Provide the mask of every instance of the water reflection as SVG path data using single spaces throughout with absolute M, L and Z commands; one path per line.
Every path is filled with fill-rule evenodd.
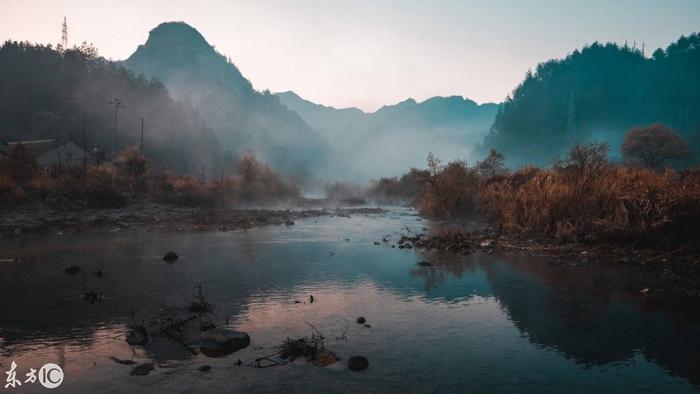
M 654 287 L 654 280 L 634 270 L 593 265 L 579 266 L 519 256 L 459 256 L 394 249 L 387 245 L 372 245 L 386 234 L 396 235 L 406 225 L 417 231 L 430 223 L 416 222 L 414 217 L 395 212 L 385 215 L 307 219 L 291 227 L 281 226 L 225 233 L 77 235 L 36 240 L 2 241 L 1 252 L 24 261 L 0 265 L 0 332 L 3 368 L 11 359 L 27 365 L 58 361 L 66 370 L 66 388 L 73 391 L 166 389 L 256 392 L 274 390 L 319 391 L 518 391 L 691 391 L 700 384 L 699 365 L 693 350 L 700 348 L 700 336 L 696 305 L 638 294 L 641 287 Z M 180 346 L 159 338 L 144 349 L 130 348 L 122 339 L 133 307 L 138 319 L 154 315 L 160 300 L 181 306 L 190 301 L 192 287 L 201 281 L 222 325 L 228 315 L 230 325 L 251 333 L 252 346 L 227 358 L 214 360 L 193 355 Z M 300 364 L 264 370 L 232 367 L 237 357 L 247 361 L 269 353 L 286 337 L 309 334 L 308 321 L 325 333 L 330 347 L 344 358 L 359 353 L 369 357 L 372 366 L 361 374 L 352 374 L 341 366 L 321 368 Z M 157 361 L 160 369 L 144 379 L 128 377 L 128 369 L 109 360 L 109 356 Z M 92 290 L 102 292 L 107 298 L 93 304 L 84 302 L 79 295 Z M 176 250 L 183 258 L 170 266 L 159 259 L 166 250 Z M 62 272 L 70 264 L 78 264 L 84 271 L 73 277 Z M 205 377 L 195 368 L 204 362 L 215 367 Z M 357 316 L 367 317 L 370 329 L 354 323 Z M 420 259 L 434 262 L 429 268 L 415 265 Z M 103 268 L 104 279 L 90 274 Z M 346 340 L 336 339 L 347 329 Z

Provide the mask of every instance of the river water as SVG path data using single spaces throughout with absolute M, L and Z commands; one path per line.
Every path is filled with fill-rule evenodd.
M 21 258 L 21 262 L 0 262 L 0 367 L 5 373 L 15 361 L 19 378 L 48 362 L 62 366 L 65 376 L 59 392 L 354 392 L 694 392 L 700 388 L 700 318 L 697 303 L 655 297 L 653 291 L 654 280 L 634 269 L 529 256 L 476 254 L 459 256 L 390 247 L 403 231 L 430 231 L 432 224 L 417 217 L 412 209 L 396 208 L 385 214 L 311 218 L 297 221 L 294 226 L 272 226 L 230 232 L 174 233 L 123 232 L 63 235 L 0 241 L 0 258 Z M 144 347 L 130 347 L 123 338 L 130 320 L 146 320 L 155 314 L 161 301 L 175 305 L 187 305 L 198 282 L 215 308 L 215 323 L 250 333 L 251 346 L 221 359 L 193 354 L 180 344 L 159 337 Z M 327 346 L 343 360 L 326 368 L 301 361 L 264 369 L 234 365 L 239 358 L 245 363 L 272 353 L 285 337 L 311 335 L 309 322 L 324 334 Z M 147 376 L 129 376 L 131 366 L 116 364 L 110 357 L 155 363 L 157 368 Z M 367 356 L 371 365 L 363 372 L 351 372 L 344 363 L 353 355 Z M 26 383 L 20 388 L 5 388 L 4 372 L 0 392 L 44 392 L 40 383 Z M 170 249 L 182 256 L 173 265 L 163 262 L 160 257 Z M 105 297 L 91 304 L 80 296 L 91 291 L 102 293 Z M 71 276 L 63 272 L 71 263 L 82 267 L 82 273 Z M 363 315 L 372 328 L 355 323 Z M 373 245 L 389 233 L 392 241 Z M 433 263 L 427 268 L 416 264 L 424 259 Z M 197 369 L 204 364 L 213 367 L 206 373 Z M 91 274 L 100 269 L 104 271 L 102 279 Z M 644 294 L 638 290 L 652 286 L 652 292 Z

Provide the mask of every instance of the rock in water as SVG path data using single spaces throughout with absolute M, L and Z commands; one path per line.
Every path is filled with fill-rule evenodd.
M 126 365 L 131 365 L 136 364 L 136 362 L 132 360 L 128 359 L 120 359 L 116 357 L 113 356 L 109 358 L 111 359 L 117 363 L 119 364 Z
M 212 369 L 210 365 L 203 365 L 199 367 L 198 370 L 202 372 L 206 372 Z
M 361 371 L 367 368 L 369 364 L 369 362 L 367 358 L 363 356 L 353 356 L 348 359 L 348 368 L 353 371 Z
M 210 357 L 221 357 L 232 353 L 236 351 L 247 347 L 250 343 L 250 338 L 248 334 L 244 332 L 241 332 L 226 328 L 214 328 L 201 333 L 201 339 L 202 343 L 200 348 L 203 353 Z
M 163 256 L 162 260 L 169 263 L 174 262 L 180 257 L 174 252 L 170 251 L 169 251 Z
M 155 369 L 155 364 L 153 363 L 144 363 L 146 364 L 141 364 L 134 367 L 130 373 L 130 375 L 137 376 L 143 376 L 148 375 L 151 371 Z
M 359 324 L 363 324 L 367 321 L 366 320 L 365 318 L 361 316 L 356 319 L 356 322 Z
M 417 263 L 419 266 L 428 267 L 432 265 L 433 264 L 427 261 L 421 261 Z
M 130 330 L 126 337 L 126 340 L 129 345 L 136 346 L 142 346 L 148 344 L 148 332 L 144 328 L 138 327 L 140 328 L 132 329 Z
M 318 351 L 315 356 L 311 361 L 314 365 L 321 366 L 327 366 L 340 361 L 340 358 L 334 353 L 327 349 L 323 348 Z
M 65 269 L 65 272 L 70 275 L 74 275 L 79 273 L 82 270 L 76 265 L 74 264 Z

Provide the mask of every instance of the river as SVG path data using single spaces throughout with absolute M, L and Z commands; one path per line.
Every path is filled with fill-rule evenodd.
M 433 224 L 406 208 L 393 208 L 387 214 L 319 217 L 299 220 L 292 226 L 269 226 L 238 231 L 189 233 L 109 232 L 0 240 L 0 258 L 21 258 L 0 263 L 0 369 L 7 371 L 14 360 L 19 376 L 48 362 L 62 366 L 65 375 L 58 392 L 292 392 L 696 392 L 700 387 L 700 321 L 698 304 L 639 292 L 654 281 L 633 267 L 611 267 L 522 255 L 475 254 L 463 256 L 392 247 L 406 228 L 416 232 L 430 231 Z M 215 323 L 250 333 L 251 346 L 226 357 L 210 358 L 162 337 L 143 347 L 131 347 L 123 340 L 130 320 L 147 320 L 157 312 L 159 302 L 186 306 L 199 282 L 216 311 Z M 273 352 L 285 337 L 311 335 L 310 322 L 326 336 L 326 346 L 343 360 L 326 368 L 302 361 L 264 369 L 234 365 L 239 358 L 245 363 Z M 156 369 L 147 376 L 129 376 L 131 366 L 116 364 L 110 357 L 156 363 Z M 360 372 L 348 371 L 345 361 L 354 354 L 368 357 L 369 368 Z M 44 392 L 39 383 L 26 383 L 20 388 L 3 388 L 0 392 Z M 181 257 L 173 264 L 163 263 L 161 256 L 171 249 Z M 91 290 L 105 295 L 94 303 L 82 299 Z M 83 269 L 75 276 L 63 271 L 73 263 Z M 369 328 L 355 322 L 358 316 L 366 317 Z M 213 367 L 207 373 L 197 370 L 202 365 Z M 419 261 L 430 261 L 432 266 L 418 266 Z M 388 243 L 381 242 L 384 235 L 392 235 Z M 91 274 L 101 269 L 105 277 Z

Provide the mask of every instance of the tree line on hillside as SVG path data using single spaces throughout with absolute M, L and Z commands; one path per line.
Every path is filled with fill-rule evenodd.
M 114 148 L 118 152 L 129 146 L 140 143 L 142 118 L 144 126 L 144 154 L 151 160 L 153 167 L 184 173 L 200 173 L 204 170 L 208 176 L 222 167 L 224 158 L 211 131 L 204 127 L 196 111 L 187 103 L 173 100 L 160 82 L 133 73 L 115 63 L 98 56 L 94 47 L 85 44 L 70 49 L 20 42 L 7 41 L 0 48 L 0 141 L 10 141 L 40 139 L 56 139 L 56 146 L 70 141 L 86 150 L 99 149 L 110 157 Z M 116 125 L 116 147 L 113 146 L 115 121 Z
M 699 161 L 700 133 L 700 34 L 681 38 L 664 50 L 656 50 L 650 58 L 646 58 L 642 50 L 623 45 L 595 43 L 573 53 L 561 60 L 551 60 L 537 66 L 535 72 L 528 72 L 524 80 L 501 105 L 489 135 L 484 140 L 484 150 L 497 149 L 508 157 L 510 165 L 535 164 L 548 164 L 551 157 L 566 151 L 576 142 L 607 141 L 616 153 L 621 145 L 625 131 L 632 127 L 658 122 L 677 130 L 688 142 L 691 148 L 690 155 L 678 163 L 686 166 Z

